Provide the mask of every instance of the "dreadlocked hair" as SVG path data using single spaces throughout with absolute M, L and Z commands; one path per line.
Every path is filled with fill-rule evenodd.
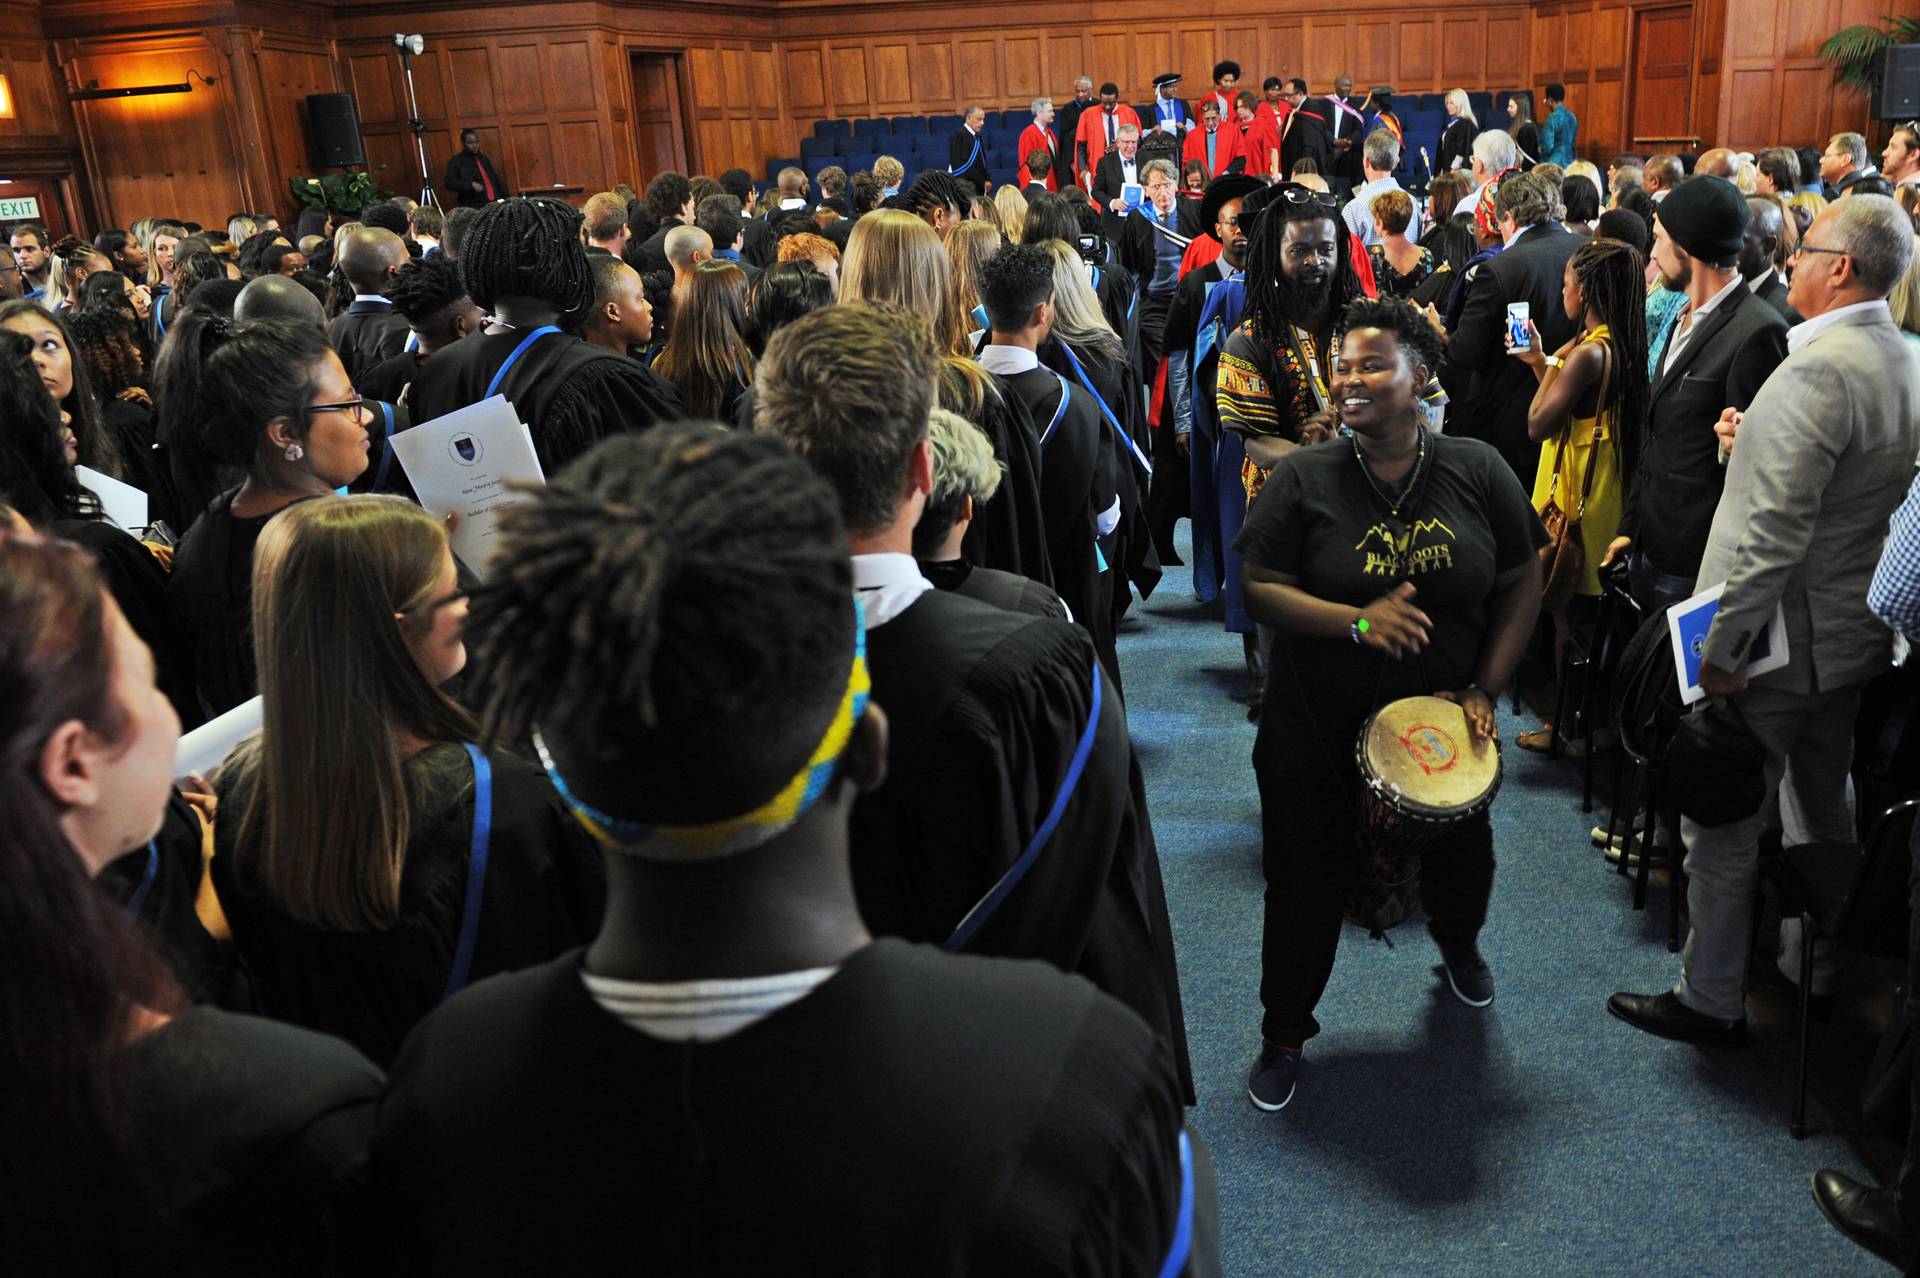
M 1645 259 L 1637 248 L 1620 240 L 1594 239 L 1582 245 L 1569 260 L 1586 305 L 1609 329 L 1613 355 L 1605 396 L 1598 411 L 1611 411 L 1618 439 L 1632 440 L 1646 412 L 1650 391 L 1646 363 L 1632 353 L 1648 349 L 1645 309 Z
M 583 218 L 578 210 L 560 201 L 543 198 L 514 198 L 494 202 L 482 208 L 464 232 L 460 260 L 471 299 L 489 313 L 503 297 L 529 297 L 552 303 L 560 309 L 560 327 L 575 332 L 592 306 L 594 289 L 590 263 L 578 235 Z
M 1352 268 L 1350 238 L 1336 211 L 1311 201 L 1298 203 L 1274 197 L 1261 212 L 1248 237 L 1245 270 L 1245 313 L 1257 338 L 1270 345 L 1282 340 L 1289 319 L 1285 312 L 1286 291 L 1282 263 L 1282 242 L 1286 225 L 1298 221 L 1327 221 L 1333 226 L 1337 252 L 1330 288 L 1331 311 L 1336 316 L 1361 293 Z
M 443 254 L 408 262 L 392 278 L 386 293 L 395 310 L 409 321 L 415 329 L 421 328 L 439 314 L 468 294 L 459 265 L 446 260 Z
M 1336 353 L 1347 332 L 1361 328 L 1374 328 L 1394 334 L 1398 345 L 1410 361 L 1424 366 L 1430 378 L 1438 373 L 1444 353 L 1444 346 L 1438 334 L 1420 311 L 1407 301 L 1389 296 L 1375 298 L 1359 298 L 1351 302 L 1336 316 L 1333 348 Z
M 486 738 L 516 737 L 537 726 L 558 767 L 587 802 L 636 820 L 691 825 L 750 810 L 777 792 L 807 760 L 846 690 L 854 642 L 851 565 L 834 491 L 780 439 L 686 421 L 607 439 L 504 513 L 500 548 L 472 601 L 467 633 Z

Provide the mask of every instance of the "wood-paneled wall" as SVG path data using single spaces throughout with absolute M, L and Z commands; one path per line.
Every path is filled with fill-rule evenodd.
M 439 179 L 464 127 L 475 127 L 511 187 L 644 185 L 632 133 L 634 56 L 674 54 L 691 168 L 711 173 L 738 164 L 760 176 L 769 157 L 792 155 L 816 118 L 955 112 L 969 100 L 1016 110 L 1043 92 L 1064 101 L 1077 74 L 1118 82 L 1127 101 L 1145 101 L 1153 74 L 1180 70 L 1190 97 L 1205 92 L 1216 59 L 1237 59 L 1252 83 L 1269 74 L 1304 76 L 1320 92 L 1340 73 L 1407 93 L 1568 85 L 1585 155 L 1603 158 L 1630 143 L 1636 12 L 1680 6 L 1689 12 L 1688 124 L 1706 141 L 1817 143 L 1833 130 L 1867 123 L 1859 96 L 1837 96 L 1813 49 L 1839 25 L 1878 18 L 1879 0 L 1447 0 L 1362 12 L 1338 0 L 1304 0 L 1277 13 L 1236 0 L 1184 0 L 1172 17 L 1162 0 L 1104 0 L 1097 19 L 1000 0 L 957 6 L 945 0 L 506 0 L 456 8 L 393 0 L 52 0 L 0 0 L 12 30 L 54 32 L 53 61 L 30 38 L 0 43 L 0 62 L 15 92 L 17 119 L 0 122 L 0 163 L 22 173 L 84 168 L 85 220 L 101 225 L 164 209 L 211 223 L 242 206 L 294 212 L 286 178 L 313 171 L 305 95 L 346 89 L 356 96 L 370 165 L 387 188 L 410 193 Z M 65 92 L 95 78 L 105 85 L 180 79 L 190 65 L 219 81 L 184 95 L 67 106 Z M 393 31 L 423 33 L 429 48 L 414 64 L 429 172 L 419 172 Z
M 13 119 L 0 119 L 0 173 L 12 186 L 0 186 L 0 195 L 31 194 L 40 197 L 44 216 L 57 233 L 86 229 L 89 221 L 80 177 L 84 170 L 65 93 L 46 43 L 32 38 L 0 39 L 0 74 L 5 74 L 14 110 Z M 9 32 L 24 33 L 37 30 L 38 15 L 27 6 L 0 3 L 0 21 Z
M 1823 146 L 1832 133 L 1852 129 L 1876 138 L 1865 95 L 1835 87 L 1830 67 L 1816 56 L 1819 45 L 1841 27 L 1858 23 L 1879 24 L 1889 9 L 1898 11 L 1911 5 L 1888 5 L 1879 0 L 1723 0 L 1727 10 L 1723 40 L 1724 73 L 1714 98 L 1714 131 L 1722 144 L 1750 150 L 1769 145 Z

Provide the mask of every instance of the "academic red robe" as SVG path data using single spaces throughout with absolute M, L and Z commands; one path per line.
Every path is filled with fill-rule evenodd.
M 1225 174 L 1232 161 L 1244 158 L 1242 138 L 1238 127 L 1221 124 L 1215 131 L 1216 142 L 1212 167 L 1208 171 L 1209 179 Z M 1204 128 L 1196 128 L 1187 134 L 1182 148 L 1182 164 L 1192 161 L 1207 162 L 1206 142 L 1208 135 Z
M 1245 173 L 1265 178 L 1277 169 L 1280 146 L 1280 132 L 1276 117 L 1270 112 L 1263 116 L 1257 109 L 1255 119 L 1243 128 L 1242 148 L 1247 160 Z
M 1018 145 L 1016 186 L 1025 186 L 1031 178 L 1025 166 L 1027 157 L 1035 150 L 1044 150 L 1057 157 L 1057 140 L 1051 127 L 1043 128 L 1036 123 L 1030 123 L 1021 134 Z M 1053 171 L 1050 167 L 1045 179 L 1046 190 L 1056 191 L 1058 187 Z
M 1076 132 L 1073 168 L 1076 183 L 1089 187 L 1093 168 L 1108 151 L 1106 113 L 1102 106 L 1095 104 L 1082 113 Z M 1132 107 L 1121 103 L 1113 113 L 1115 131 L 1125 123 L 1140 129 L 1139 117 Z M 1083 162 L 1081 153 L 1083 148 L 1085 153 Z
M 1286 120 L 1293 110 L 1292 106 L 1283 99 L 1278 105 L 1261 100 L 1256 106 L 1256 119 L 1269 121 L 1276 131 L 1283 131 Z

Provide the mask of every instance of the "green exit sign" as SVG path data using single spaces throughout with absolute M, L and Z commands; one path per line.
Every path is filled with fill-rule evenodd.
M 0 221 L 9 221 L 37 219 L 41 216 L 41 209 L 36 197 L 0 198 Z

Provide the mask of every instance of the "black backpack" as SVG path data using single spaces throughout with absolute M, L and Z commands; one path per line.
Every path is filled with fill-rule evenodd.
M 1678 676 L 1674 664 L 1666 612 L 1657 610 L 1643 622 L 1622 651 L 1614 682 L 1613 711 L 1623 742 L 1633 753 L 1659 766 L 1669 751 L 1677 725 L 1686 708 L 1680 696 Z

